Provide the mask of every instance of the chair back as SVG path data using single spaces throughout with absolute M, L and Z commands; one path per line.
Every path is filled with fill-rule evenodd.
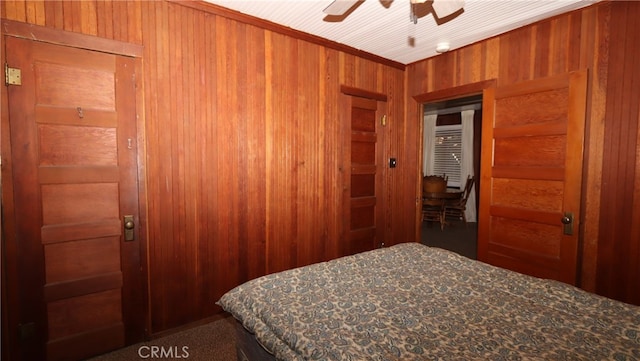
M 447 187 L 447 181 L 445 177 L 436 176 L 432 175 L 430 176 L 425 176 L 423 179 L 423 193 L 432 193 L 445 192 Z
M 461 195 L 461 204 L 464 205 L 466 204 L 468 198 L 472 188 L 475 180 L 474 176 L 469 175 L 466 180 L 465 187 Z

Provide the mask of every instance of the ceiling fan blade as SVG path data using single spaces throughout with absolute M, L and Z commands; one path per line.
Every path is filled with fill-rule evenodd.
M 463 0 L 433 0 L 432 7 L 434 11 L 436 16 L 441 19 L 449 16 L 458 11 L 464 7 L 465 1 Z
M 338 16 L 342 15 L 348 11 L 351 7 L 362 0 L 334 0 L 331 4 L 324 9 L 323 12 L 329 15 L 334 16 Z

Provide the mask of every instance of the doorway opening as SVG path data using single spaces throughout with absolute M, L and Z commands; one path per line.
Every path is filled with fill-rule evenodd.
M 464 205 L 465 218 L 444 216 L 444 227 L 429 221 L 421 221 L 421 242 L 427 245 L 447 249 L 473 259 L 477 259 L 477 218 L 479 194 L 481 136 L 482 122 L 482 95 L 478 94 L 445 100 L 431 102 L 423 104 L 422 122 L 423 120 L 422 176 L 442 176 L 446 178 L 448 191 L 463 191 L 468 177 L 473 177 L 473 185 Z

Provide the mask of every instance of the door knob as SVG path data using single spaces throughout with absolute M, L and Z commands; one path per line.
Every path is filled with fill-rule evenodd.
M 564 225 L 563 233 L 566 235 L 572 235 L 573 233 L 573 213 L 569 212 L 565 212 L 563 217 L 562 217 L 561 221 Z
M 134 234 L 135 224 L 133 220 L 134 219 L 133 215 L 128 215 L 124 216 L 124 225 L 123 223 L 124 231 L 124 240 L 127 241 L 133 241 L 134 239 Z

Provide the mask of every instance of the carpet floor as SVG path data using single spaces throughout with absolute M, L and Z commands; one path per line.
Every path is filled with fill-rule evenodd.
M 441 248 L 449 250 L 472 259 L 477 259 L 477 223 L 469 223 L 465 224 L 460 222 L 448 224 L 442 231 L 439 225 L 427 222 L 423 222 L 422 227 L 421 243 L 429 246 Z
M 235 319 L 231 317 L 226 317 L 201 326 L 196 327 L 147 342 L 136 344 L 89 359 L 91 361 L 124 361 L 148 359 L 185 359 L 191 361 L 233 361 L 237 359 L 235 346 L 236 342 L 236 336 L 234 326 Z M 173 357 L 161 357 L 163 351 L 165 356 Z M 153 357 L 154 349 L 157 357 Z

